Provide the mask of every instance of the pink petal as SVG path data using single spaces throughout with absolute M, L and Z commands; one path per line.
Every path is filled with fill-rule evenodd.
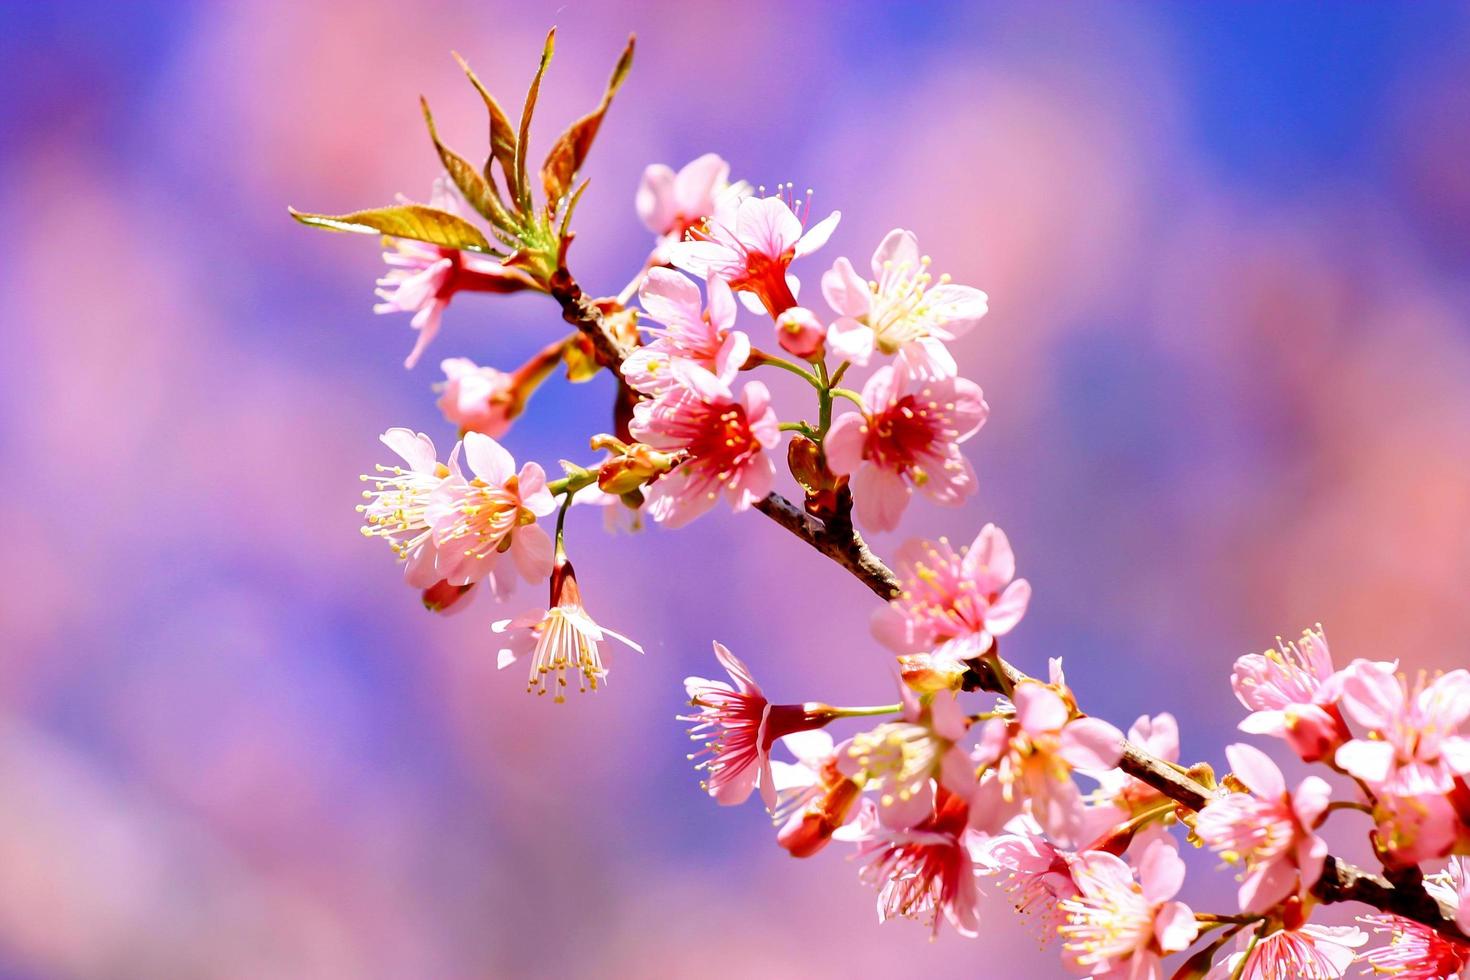
M 548 488 L 544 469 L 537 462 L 529 462 L 523 465 L 518 475 L 518 487 L 521 498 L 521 505 L 537 517 L 545 516 L 553 512 L 557 506 L 554 498 Z
M 988 418 L 989 409 L 980 386 L 973 382 L 963 378 L 955 378 L 953 397 L 951 401 L 954 407 L 949 412 L 954 427 L 958 432 L 956 441 L 964 441 L 974 435 Z
M 928 380 L 950 378 L 957 376 L 957 364 L 953 356 L 941 341 L 932 337 L 926 337 L 906 344 L 899 353 L 899 363 L 915 377 Z
M 978 533 L 968 548 L 961 566 L 963 574 L 975 583 L 982 593 L 997 592 L 1014 578 L 1016 568 L 1015 555 L 1005 532 L 992 523 L 987 523 Z
M 1241 721 L 1238 726 L 1239 730 L 1247 733 L 1280 737 L 1284 735 L 1286 730 L 1285 712 L 1277 710 L 1264 710 L 1254 712 Z
M 704 402 L 711 404 L 716 404 L 733 402 L 734 397 L 730 388 L 710 371 L 690 361 L 682 359 L 674 359 L 671 363 L 671 370 L 678 383 Z
M 1405 697 L 1403 686 L 1395 672 L 1395 664 L 1357 660 L 1342 675 L 1342 705 L 1355 720 L 1370 729 L 1388 729 L 1404 711 Z
M 741 692 L 760 696 L 762 692 L 746 665 L 727 648 L 716 640 L 713 644 L 714 653 L 721 664 L 737 685 Z
M 851 474 L 861 463 L 865 439 L 866 418 L 859 412 L 849 412 L 839 416 L 832 424 L 824 443 L 824 447 L 828 463 L 833 472 L 839 475 Z
M 702 300 L 699 289 L 695 282 L 683 274 L 664 268 L 654 268 L 649 270 L 639 289 L 639 302 L 650 318 L 669 327 L 688 326 L 702 320 Z
M 718 242 L 706 241 L 680 241 L 669 245 L 667 249 L 667 258 L 672 265 L 702 278 L 730 274 L 729 269 L 733 259 L 730 249 Z
M 1172 714 L 1165 712 L 1151 718 L 1146 715 L 1139 718 L 1130 729 L 1128 734 L 1129 740 L 1141 745 L 1155 755 L 1167 761 L 1178 762 L 1180 747 L 1178 722 Z
M 432 473 L 437 465 L 437 457 L 432 440 L 426 435 L 401 427 L 395 427 L 388 430 L 380 436 L 380 441 L 408 464 L 410 470 L 416 473 Z
M 868 327 L 850 317 L 842 317 L 829 325 L 826 341 L 828 349 L 835 357 L 852 362 L 860 366 L 868 364 L 875 350 L 876 338 L 874 332 Z
M 930 705 L 931 715 L 931 725 L 934 732 L 947 741 L 955 742 L 962 738 L 969 726 L 967 716 L 956 695 L 951 692 L 942 692 L 935 695 Z
M 1032 591 L 1029 582 L 1025 579 L 1017 579 L 1007 587 L 996 602 L 986 611 L 986 626 L 988 631 L 996 635 L 1002 635 L 1012 630 L 1023 617 L 1028 606 Z
M 728 330 L 733 324 L 738 314 L 738 308 L 733 294 L 727 282 L 718 279 L 707 282 L 709 324 L 717 331 Z
M 802 233 L 801 222 L 782 199 L 776 197 L 754 198 L 741 201 L 737 215 L 735 232 L 741 243 L 749 250 L 773 259 L 779 257 L 789 248 L 795 246 Z
M 673 192 L 675 174 L 669 166 L 662 164 L 653 164 L 646 167 L 635 195 L 635 208 L 640 219 L 654 234 L 664 234 L 670 230 L 675 218 L 676 208 Z
M 1278 859 L 1256 868 L 1247 874 L 1238 891 L 1238 900 L 1242 911 L 1248 913 L 1261 912 L 1278 904 L 1296 890 L 1298 879 L 1296 868 L 1287 861 Z
M 880 243 L 873 254 L 871 263 L 874 279 L 882 283 L 885 277 L 885 268 L 892 270 L 908 270 L 911 274 L 920 270 L 921 258 L 917 244 L 916 236 L 910 231 L 896 228 L 890 231 Z
M 1292 794 L 1292 805 L 1297 818 L 1303 826 L 1309 829 L 1315 827 L 1330 803 L 1331 787 L 1325 780 L 1316 776 L 1307 776 Z
M 714 194 L 728 182 L 730 165 L 716 153 L 706 153 L 682 167 L 674 179 L 673 195 L 678 208 L 686 219 L 710 217 L 707 212 L 712 209 Z
M 871 303 L 871 293 L 867 283 L 856 272 L 850 261 L 845 257 L 839 257 L 830 269 L 821 276 L 822 294 L 834 312 L 843 317 L 860 318 L 869 311 Z
M 550 536 L 539 525 L 531 524 L 518 529 L 513 533 L 510 551 L 516 568 L 528 582 L 535 583 L 544 581 L 550 576 L 553 566 L 553 546 Z
M 1153 926 L 1155 937 L 1161 949 L 1167 954 L 1185 949 L 1193 943 L 1198 935 L 1199 927 L 1193 911 L 1181 902 L 1169 902 L 1159 909 L 1155 916 Z
M 1025 681 L 1016 687 L 1012 698 L 1017 710 L 1017 720 L 1028 736 L 1060 731 L 1069 721 L 1069 712 L 1062 698 L 1053 690 L 1035 681 Z
M 834 743 L 831 735 L 824 730 L 808 730 L 783 736 L 780 741 L 808 771 L 818 769 L 833 755 Z
M 477 432 L 467 432 L 463 442 L 465 459 L 474 475 L 487 483 L 498 487 L 503 486 L 510 477 L 516 473 L 515 462 L 511 454 L 493 438 Z
M 988 299 L 985 293 L 972 287 L 954 284 L 941 284 L 935 286 L 927 292 L 925 297 L 937 320 L 951 336 L 958 337 L 970 331 L 988 311 Z
M 1145 848 L 1139 861 L 1138 878 L 1144 895 L 1150 903 L 1157 904 L 1172 898 L 1181 888 L 1185 878 L 1186 867 L 1171 839 L 1165 835 L 1157 838 Z
M 1284 776 L 1274 762 L 1261 750 L 1245 743 L 1236 743 L 1226 747 L 1225 752 L 1233 773 L 1254 795 L 1267 800 L 1279 800 L 1286 792 Z
M 1387 780 L 1395 757 L 1395 750 L 1392 744 L 1382 741 L 1355 739 L 1338 748 L 1335 757 L 1337 765 L 1371 785 L 1380 785 Z
M 865 462 L 855 470 L 851 478 L 854 507 L 859 524 L 873 532 L 890 531 L 896 529 L 907 505 L 910 493 L 909 487 L 899 474 Z
M 1117 728 L 1100 719 L 1087 717 L 1076 719 L 1066 724 L 1061 733 L 1059 743 L 1059 755 L 1075 768 L 1088 772 L 1101 772 L 1111 769 L 1117 765 L 1122 755 L 1123 735 Z
M 902 395 L 906 380 L 905 376 L 892 365 L 885 365 L 874 372 L 864 385 L 861 395 L 864 404 L 869 412 L 877 413 L 893 403 Z
M 794 255 L 800 257 L 811 254 L 826 244 L 840 221 L 841 212 L 834 210 L 833 212 L 806 231 L 795 244 Z

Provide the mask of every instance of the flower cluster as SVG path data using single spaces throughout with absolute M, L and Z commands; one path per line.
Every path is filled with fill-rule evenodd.
M 726 502 L 733 513 L 759 508 L 850 569 L 887 600 L 873 612 L 874 676 L 897 673 L 894 703 L 845 707 L 812 700 L 773 701 L 743 660 L 716 641 L 713 652 L 728 679 L 686 678 L 687 721 L 704 790 L 723 806 L 759 797 L 774 818 L 777 846 L 804 859 L 839 841 L 854 847 L 861 880 L 876 890 L 878 919 L 909 918 L 976 937 L 987 901 L 1000 895 L 1058 941 L 1061 962 L 1078 975 L 1163 978 L 1166 958 L 1195 949 L 1172 976 L 1338 978 L 1355 963 L 1402 978 L 1452 977 L 1470 967 L 1470 731 L 1470 670 L 1406 679 L 1393 662 L 1358 659 L 1337 669 L 1321 628 L 1235 663 L 1230 685 L 1248 713 L 1238 726 L 1245 734 L 1277 739 L 1302 763 L 1323 768 L 1292 783 L 1261 748 L 1241 742 L 1223 749 L 1228 774 L 1181 763 L 1181 729 L 1172 714 L 1143 715 L 1125 733 L 1084 711 L 1055 657 L 1040 680 L 1016 670 L 999 652 L 1027 614 L 1032 594 L 1005 531 L 987 522 L 966 546 L 914 538 L 896 548 L 893 572 L 872 554 L 859 531 L 897 531 L 914 497 L 954 508 L 976 495 L 977 474 L 964 453 L 990 414 L 981 386 L 960 375 L 955 345 L 988 311 L 985 292 L 933 274 L 912 230 L 893 229 L 874 248 L 865 280 L 848 258 L 813 264 L 839 227 L 840 211 L 812 221 L 811 197 L 730 180 L 730 164 L 711 152 L 682 167 L 648 166 L 633 202 L 654 241 L 619 297 L 588 298 L 566 267 L 580 168 L 631 61 L 631 41 L 597 108 L 564 131 L 541 167 L 539 204 L 527 172 L 525 138 L 553 42 L 550 36 L 518 129 L 466 67 L 490 117 L 490 159 L 476 168 L 429 134 L 446 172 L 426 205 L 407 203 L 340 216 L 297 214 L 307 224 L 388 237 L 378 312 L 412 312 L 414 366 L 460 292 L 540 291 L 578 328 L 509 371 L 450 356 L 437 403 L 459 439 L 442 462 L 428 434 L 392 427 L 380 439 L 399 459 L 364 477 L 363 533 L 386 541 L 427 609 L 456 612 L 478 591 L 503 601 L 519 579 L 548 587 L 548 604 L 492 623 L 498 666 L 526 669 L 528 691 L 561 703 L 569 690 L 598 691 L 608 682 L 611 640 L 643 648 L 590 617 L 568 555 L 567 516 L 579 502 L 601 506 L 610 523 L 678 528 Z M 561 364 L 570 382 L 615 375 L 614 431 L 587 433 L 597 462 L 564 462 L 556 480 L 500 443 Z M 1334 813 L 1365 813 L 1387 880 L 1354 894 L 1324 836 Z M 1239 876 L 1234 909 L 1199 913 L 1183 900 L 1185 845 L 1211 850 Z M 1378 908 L 1358 928 L 1312 921 L 1322 903 L 1364 896 Z M 776 406 L 771 371 L 801 378 L 806 407 Z M 781 496 L 784 468 L 802 496 L 800 507 Z M 797 270 L 821 289 L 804 300 Z

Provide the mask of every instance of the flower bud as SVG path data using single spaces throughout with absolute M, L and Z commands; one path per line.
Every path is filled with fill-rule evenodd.
M 861 788 L 854 780 L 843 777 L 830 786 L 824 795 L 790 817 L 778 833 L 777 842 L 794 857 L 805 858 L 816 854 L 830 842 L 833 833 L 845 822 L 847 813 L 860 794 Z
M 799 306 L 788 309 L 777 318 L 776 329 L 780 346 L 788 352 L 803 359 L 814 360 L 820 356 L 828 328 L 808 309 Z
M 604 492 L 618 496 L 632 492 L 673 468 L 677 461 L 676 455 L 659 451 L 641 443 L 634 443 L 623 447 L 623 454 L 607 459 L 598 470 L 598 485 Z
M 425 608 L 432 612 L 446 614 L 460 611 L 468 605 L 468 600 L 475 583 L 454 586 L 446 580 L 441 580 L 422 591 L 422 601 Z
M 912 690 L 921 694 L 930 694 L 942 691 L 959 691 L 969 668 L 964 662 L 950 658 L 942 658 L 926 653 L 898 656 L 901 680 Z

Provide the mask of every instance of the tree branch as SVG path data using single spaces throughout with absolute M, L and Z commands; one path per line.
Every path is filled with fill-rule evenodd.
M 1459 942 L 1470 941 L 1456 926 L 1454 911 L 1428 893 L 1418 879 L 1403 878 L 1401 886 L 1329 855 L 1313 894 L 1324 903 L 1356 902 L 1421 923 Z M 884 602 L 900 596 L 902 588 L 897 576 L 869 548 L 848 520 L 823 522 L 775 492 L 756 503 L 756 509 L 849 571 Z M 615 373 L 633 348 L 620 342 L 606 327 L 602 313 L 564 268 L 551 279 L 551 294 L 562 307 L 564 318 L 590 339 L 602 363 Z M 1175 765 L 1152 755 L 1126 739 L 1119 768 L 1191 811 L 1201 810 L 1216 794 Z M 998 656 L 988 659 L 988 669 L 971 671 L 965 687 L 1001 693 L 1033 679 Z

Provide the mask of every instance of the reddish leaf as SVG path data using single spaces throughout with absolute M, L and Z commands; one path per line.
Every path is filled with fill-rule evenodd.
M 543 164 L 541 174 L 549 209 L 554 212 L 560 200 L 572 185 L 588 154 L 614 96 L 630 70 L 634 51 L 635 38 L 631 36 L 609 80 L 602 99 L 596 109 L 574 122 L 556 141 Z

